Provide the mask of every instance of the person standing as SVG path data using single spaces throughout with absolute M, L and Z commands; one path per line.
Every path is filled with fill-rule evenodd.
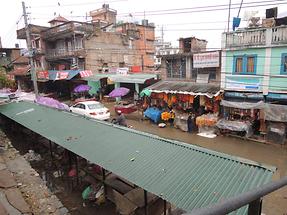
M 194 119 L 192 113 L 190 112 L 188 116 L 187 122 L 188 130 L 189 133 L 192 133 L 193 127 L 193 121 Z

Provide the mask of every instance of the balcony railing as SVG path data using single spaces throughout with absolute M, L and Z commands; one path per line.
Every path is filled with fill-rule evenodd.
M 261 47 L 275 45 L 273 46 L 280 45 L 287 45 L 287 26 L 279 26 L 281 27 L 249 29 L 241 30 L 240 30 L 223 34 L 223 48 L 236 48 L 257 47 Z
M 279 43 L 283 43 L 287 44 L 287 26 L 284 26 L 280 27 L 272 28 L 272 43 L 275 44 Z
M 76 56 L 80 56 L 84 57 L 85 55 L 85 50 L 83 49 L 70 50 L 60 49 L 51 49 L 47 50 L 46 54 L 46 58 L 50 59 L 63 58 Z
M 52 37 L 59 36 L 57 35 L 62 35 L 65 33 L 81 32 L 83 33 L 87 32 L 92 32 L 93 30 L 93 25 L 88 23 L 84 23 L 80 22 L 70 21 L 71 22 L 67 22 L 61 25 L 56 26 L 48 29 L 49 30 L 43 31 L 43 38 L 46 39 Z

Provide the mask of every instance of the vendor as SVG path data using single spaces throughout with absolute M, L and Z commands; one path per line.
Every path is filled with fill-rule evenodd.
M 175 113 L 172 106 L 170 106 L 169 109 L 170 118 L 169 119 L 170 126 L 173 126 L 174 125 Z
M 123 112 L 119 110 L 117 112 L 117 118 L 115 120 L 115 124 L 122 125 L 120 126 L 128 127 L 125 116 L 121 113 Z

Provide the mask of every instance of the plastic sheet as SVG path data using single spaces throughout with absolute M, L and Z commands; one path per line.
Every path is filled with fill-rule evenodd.
M 152 107 L 145 110 L 147 111 L 144 112 L 144 116 L 152 120 L 153 122 L 158 123 L 161 117 L 161 111 L 157 108 Z
M 285 143 L 286 133 L 286 126 L 282 123 L 269 123 L 269 124 L 267 128 L 267 133 L 266 138 L 268 142 L 270 142 L 278 144 L 283 144 Z
M 222 119 L 216 123 L 216 127 L 218 127 L 220 129 L 225 129 L 233 131 L 245 131 L 246 133 L 246 137 L 248 137 L 252 136 L 253 132 L 252 128 L 252 124 L 250 122 L 246 121 L 233 121 Z
M 265 110 L 264 108 L 265 114 L 265 120 L 269 121 L 282 122 L 287 122 L 287 106 L 283 105 L 267 104 L 265 104 Z
M 263 109 L 265 106 L 263 101 L 260 101 L 256 103 L 246 102 L 236 102 L 224 100 L 222 100 L 221 103 L 222 106 L 227 107 L 242 109 Z
M 186 131 L 187 133 L 188 129 L 187 121 L 188 117 L 188 114 L 183 114 L 185 113 L 179 114 L 181 113 L 175 113 L 175 119 L 174 123 L 176 127 L 183 131 Z

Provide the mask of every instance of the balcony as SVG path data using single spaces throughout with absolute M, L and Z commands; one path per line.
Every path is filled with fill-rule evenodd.
M 82 34 L 89 33 L 93 32 L 93 26 L 92 24 L 80 22 L 71 21 L 60 25 L 56 26 L 48 29 L 42 32 L 43 36 L 44 39 L 49 40 L 54 40 L 67 37 L 73 35 L 74 33 L 77 34 Z
M 250 29 L 240 30 L 232 32 L 227 33 L 223 33 L 222 42 L 222 48 L 225 49 L 233 49 L 253 47 L 259 47 L 282 46 L 286 46 L 287 44 L 287 26 L 277 26 L 279 27 L 268 28 L 264 28 Z
M 72 50 L 58 49 L 48 49 L 45 56 L 47 60 L 64 59 L 74 57 L 85 58 L 86 54 L 85 50 L 83 49 Z

